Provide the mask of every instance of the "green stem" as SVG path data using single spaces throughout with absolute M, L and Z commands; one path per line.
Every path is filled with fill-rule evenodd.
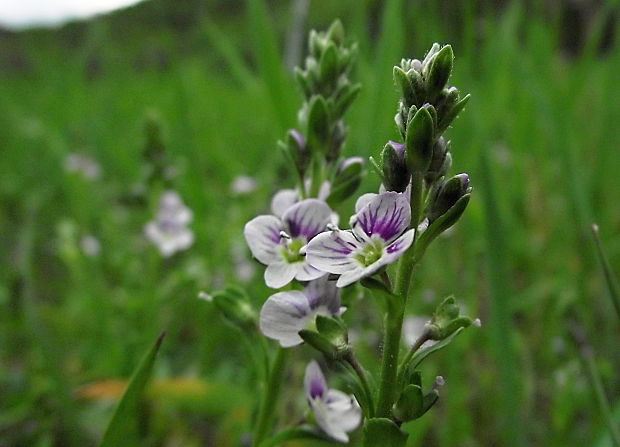
M 409 292 L 413 270 L 415 264 L 411 249 L 399 260 L 395 289 L 395 295 L 388 306 L 388 311 L 385 317 L 385 326 L 380 388 L 376 416 L 389 418 L 391 414 L 391 408 L 395 399 L 396 389 L 398 385 L 397 378 L 398 361 L 404 313 Z
M 369 418 L 374 416 L 374 406 L 373 397 L 368 381 L 366 372 L 361 366 L 351 350 L 345 357 L 344 359 L 351 367 L 359 379 L 364 392 L 366 395 L 366 400 L 369 406 L 368 411 Z
M 421 347 L 425 342 L 429 340 L 430 333 L 426 330 L 416 341 L 412 347 L 404 358 L 400 365 L 398 369 L 398 380 L 400 383 L 406 371 L 409 364 L 413 358 L 415 354 Z
M 252 446 L 258 447 L 267 435 L 269 430 L 273 428 L 273 418 L 275 414 L 275 408 L 279 398 L 285 368 L 284 368 L 288 354 L 288 350 L 278 347 L 269 376 L 265 385 L 256 425 Z

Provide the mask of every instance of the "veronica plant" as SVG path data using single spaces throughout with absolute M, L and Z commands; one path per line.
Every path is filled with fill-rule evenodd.
M 296 186 L 276 193 L 271 202 L 271 213 L 255 217 L 245 225 L 244 236 L 253 255 L 265 268 L 265 283 L 277 291 L 267 298 L 259 313 L 253 310 L 246 295 L 234 287 L 212 294 L 212 300 L 226 317 L 254 339 L 256 331 L 277 342 L 274 353 L 264 352 L 268 360 L 252 436 L 252 446 L 274 446 L 295 438 L 314 438 L 346 443 L 359 425 L 363 425 L 364 446 L 404 446 L 408 435 L 400 429 L 403 423 L 419 418 L 436 403 L 443 379 L 438 377 L 430 388 L 424 389 L 419 367 L 425 358 L 447 344 L 473 321 L 462 315 L 454 297 L 445 298 L 406 350 L 401 344 L 403 325 L 414 269 L 434 239 L 457 222 L 468 204 L 471 190 L 468 174 L 447 175 L 452 163 L 451 144 L 442 135 L 470 99 L 448 84 L 453 64 L 452 47 L 434 44 L 423 60 L 405 59 L 392 70 L 400 96 L 395 121 L 402 141 L 389 141 L 382 150 L 380 162 L 369 160 L 380 178 L 378 192 L 359 195 L 347 229 L 340 229 L 334 209 L 355 193 L 363 173 L 363 160 L 358 157 L 343 158 L 342 151 L 347 132 L 343 116 L 361 89 L 348 78 L 357 48 L 346 44 L 342 25 L 336 21 L 327 32 L 310 32 L 309 54 L 303 67 L 294 72 L 304 98 L 298 117 L 299 129 L 291 129 L 279 144 L 295 176 Z M 375 378 L 357 360 L 342 313 L 340 292 L 343 287 L 364 287 L 381 299 L 384 323 L 381 368 Z M 278 431 L 276 415 L 290 350 L 305 343 L 324 356 L 340 372 L 347 372 L 350 395 L 328 388 L 323 373 L 314 359 L 306 368 L 305 395 L 311 410 L 300 424 Z M 303 396 L 301 383 L 298 396 Z

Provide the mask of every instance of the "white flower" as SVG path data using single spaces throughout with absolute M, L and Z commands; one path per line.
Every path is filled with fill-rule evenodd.
M 159 208 L 155 220 L 148 223 L 145 227 L 145 234 L 148 239 L 157 246 L 160 252 L 164 257 L 168 257 L 179 251 L 185 250 L 191 246 L 194 240 L 194 236 L 192 231 L 186 226 L 192 221 L 192 213 L 190 209 L 186 207 L 178 194 L 173 191 L 165 191 L 160 199 Z
M 89 257 L 93 257 L 97 256 L 100 252 L 101 248 L 101 244 L 97 238 L 91 235 L 86 235 L 81 238 L 80 242 L 80 246 L 82 251 L 85 255 Z
M 356 213 L 350 220 L 351 230 L 339 230 L 324 232 L 310 241 L 306 249 L 306 256 L 310 265 L 320 270 L 340 275 L 336 286 L 344 287 L 364 277 L 373 275 L 380 269 L 398 259 L 412 244 L 415 230 L 408 229 L 411 218 L 410 204 L 403 193 L 387 192 L 376 195 L 363 195 L 356 205 Z
M 337 441 L 345 443 L 349 441 L 347 433 L 356 429 L 359 425 L 361 421 L 361 410 L 355 398 L 340 391 L 332 389 L 328 389 L 324 376 L 317 362 L 313 361 L 308 364 L 305 374 L 304 386 L 307 399 L 315 418 L 317 425 L 330 437 Z
M 286 291 L 277 293 L 269 297 L 261 309 L 259 323 L 261 331 L 267 337 L 278 341 L 282 347 L 291 347 L 301 344 L 304 340 L 297 334 L 302 330 L 313 326 L 316 315 L 331 316 L 341 314 L 339 292 L 333 281 L 328 281 L 326 276 L 319 279 L 309 282 L 303 291 Z
M 252 177 L 240 175 L 234 178 L 230 188 L 232 193 L 238 195 L 245 195 L 250 193 L 256 190 L 257 184 L 256 180 Z
M 324 276 L 325 272 L 317 269 L 309 264 L 301 250 L 313 238 L 325 229 L 330 222 L 332 211 L 324 202 L 317 199 L 306 199 L 295 204 L 286 211 L 281 218 L 271 215 L 262 215 L 253 219 L 245 225 L 244 236 L 253 255 L 258 261 L 268 266 L 264 275 L 266 284 L 272 288 L 280 288 L 287 284 L 294 279 L 301 281 L 309 281 Z
M 69 153 L 64 160 L 64 167 L 67 172 L 80 174 L 85 178 L 89 180 L 95 180 L 99 178 L 101 174 L 101 169 L 99 164 L 94 159 L 79 153 Z

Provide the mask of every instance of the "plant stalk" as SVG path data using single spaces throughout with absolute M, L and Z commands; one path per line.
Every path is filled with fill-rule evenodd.
M 269 433 L 269 430 L 273 428 L 273 420 L 275 413 L 275 408 L 279 399 L 285 368 L 286 361 L 289 355 L 289 351 L 279 346 L 271 369 L 264 388 L 252 444 L 253 447 L 258 447 Z
M 395 297 L 390 301 L 385 319 L 384 342 L 379 393 L 376 416 L 389 418 L 398 385 L 397 375 L 400 344 L 404 314 L 410 287 L 413 270 L 415 263 L 412 254 L 412 248 L 399 261 L 395 287 Z

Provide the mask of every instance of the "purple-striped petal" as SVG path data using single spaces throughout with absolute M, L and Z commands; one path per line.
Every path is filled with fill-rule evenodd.
M 327 224 L 331 222 L 331 217 L 332 211 L 326 203 L 317 199 L 306 199 L 294 205 L 285 212 L 283 219 L 285 226 L 285 230 L 292 238 L 303 237 L 308 241 L 321 232 L 325 230 Z
M 375 193 L 367 193 L 362 195 L 357 199 L 357 200 L 355 204 L 355 212 L 358 213 L 366 206 L 375 198 L 379 195 Z
M 411 229 L 404 234 L 386 247 L 386 257 L 387 263 L 392 263 L 404 253 L 411 245 L 413 241 L 415 230 Z
M 268 264 L 278 259 L 277 250 L 281 247 L 280 242 L 281 239 L 280 232 L 283 228 L 282 222 L 276 216 L 262 215 L 254 218 L 245 225 L 244 234 L 246 241 L 254 257 L 260 262 L 264 264 Z
M 297 265 L 289 263 L 283 260 L 279 260 L 269 264 L 266 269 L 264 275 L 265 282 L 268 287 L 275 288 L 281 288 L 293 280 L 297 273 Z
M 259 324 L 261 332 L 267 337 L 278 341 L 282 347 L 290 347 L 301 344 L 303 341 L 297 332 L 305 328 L 310 319 L 314 316 L 309 304 L 306 296 L 300 291 L 287 291 L 277 293 L 269 297 L 263 306 L 260 313 Z
M 330 314 L 335 315 L 340 314 L 340 291 L 336 286 L 336 282 L 328 279 L 328 275 L 324 274 L 325 276 L 316 280 L 309 282 L 305 288 L 304 293 L 308 299 L 311 309 L 317 309 L 323 306 L 328 310 Z
M 378 195 L 352 218 L 352 229 L 358 237 L 368 240 L 373 236 L 378 236 L 386 242 L 390 243 L 405 231 L 410 224 L 411 214 L 409 203 L 403 194 L 395 192 L 387 192 Z
M 294 263 L 296 270 L 295 278 L 299 281 L 312 281 L 322 277 L 326 275 L 326 272 L 319 270 L 311 265 L 306 261 Z
M 338 231 L 323 232 L 310 241 L 306 248 L 306 258 L 308 263 L 318 269 L 327 272 L 337 274 L 342 274 L 358 267 L 358 263 L 350 255 L 363 247 L 350 231 Z
M 355 252 L 351 255 L 356 268 L 352 268 L 341 274 L 337 282 L 337 287 L 345 287 L 365 277 L 371 276 L 377 272 L 383 267 L 392 263 L 398 259 L 412 244 L 415 230 L 411 229 L 404 234 L 389 245 L 383 249 L 383 253 L 379 259 L 370 265 L 366 266 L 355 260 Z
M 307 365 L 304 380 L 304 387 L 307 399 L 310 401 L 317 399 L 317 398 L 322 399 L 327 394 L 328 390 L 327 384 L 324 376 L 317 362 L 313 360 Z

